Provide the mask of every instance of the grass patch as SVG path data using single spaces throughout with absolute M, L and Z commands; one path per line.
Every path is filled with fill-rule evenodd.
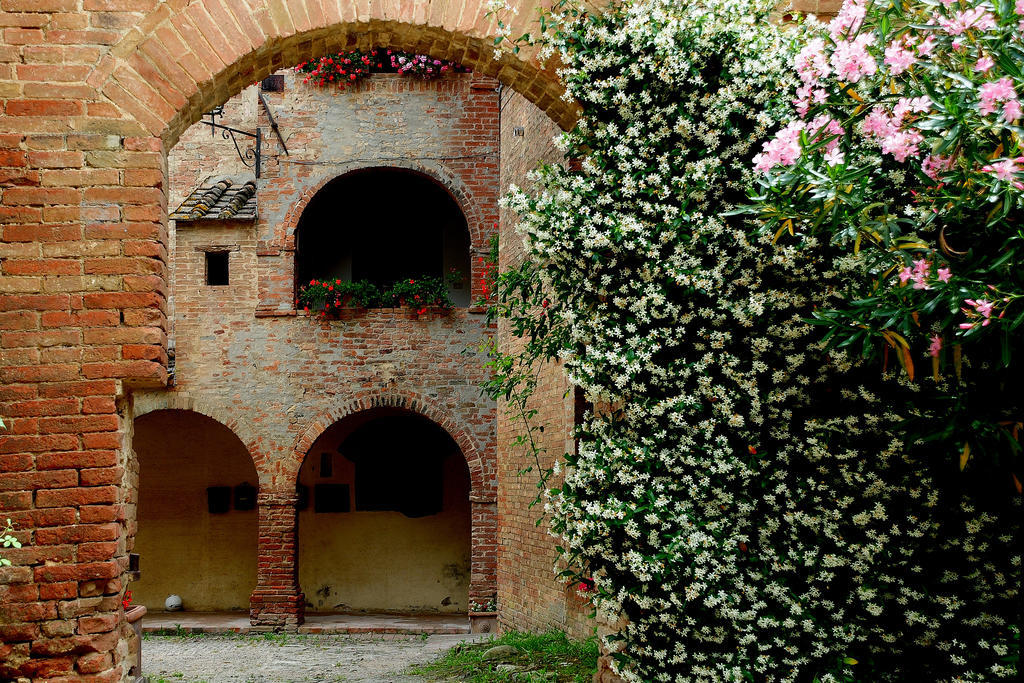
M 553 631 L 542 634 L 521 633 L 512 631 L 488 640 L 474 643 L 460 643 L 434 662 L 414 668 L 410 672 L 436 680 L 456 680 L 474 683 L 486 683 L 504 681 L 575 683 L 588 683 L 595 673 L 598 654 L 596 638 L 579 641 L 570 640 L 563 632 Z M 484 653 L 499 644 L 514 647 L 516 652 L 499 659 L 485 660 Z

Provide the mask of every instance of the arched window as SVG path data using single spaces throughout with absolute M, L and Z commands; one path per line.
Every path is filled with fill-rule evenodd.
M 400 280 L 427 276 L 443 278 L 456 305 L 467 306 L 470 302 L 470 277 L 469 234 L 465 216 L 451 195 L 439 184 L 425 175 L 403 169 L 376 168 L 346 174 L 327 183 L 309 202 L 300 219 L 296 231 L 296 278 L 299 286 L 314 279 L 366 280 L 384 288 Z

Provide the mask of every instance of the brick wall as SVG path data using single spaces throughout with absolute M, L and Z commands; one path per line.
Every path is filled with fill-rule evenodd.
M 293 498 L 298 469 L 317 432 L 344 416 L 338 411 L 356 401 L 388 402 L 425 413 L 459 438 L 472 473 L 472 572 L 469 597 L 485 599 L 494 595 L 496 558 L 494 512 L 495 487 L 494 404 L 480 397 L 479 387 L 486 375 L 477 347 L 490 330 L 480 310 L 463 308 L 420 315 L 404 308 L 346 312 L 340 321 L 319 321 L 294 309 L 294 231 L 306 203 L 327 181 L 356 168 L 396 165 L 429 174 L 458 200 L 466 215 L 474 251 L 484 251 L 497 221 L 498 99 L 495 80 L 464 73 L 429 82 L 396 76 L 374 76 L 346 92 L 301 84 L 301 77 L 287 71 L 284 92 L 264 93 L 289 149 L 286 157 L 275 138 L 268 140 L 262 176 L 258 184 L 259 219 L 253 223 L 214 220 L 176 224 L 171 289 L 174 299 L 175 393 L 233 428 L 246 444 L 259 472 L 261 489 L 260 574 L 252 609 L 266 623 L 294 624 L 297 590 Z M 203 150 L 205 127 L 198 123 L 183 136 L 184 145 L 170 153 L 170 176 L 173 182 L 194 182 L 216 172 L 234 172 L 234 149 Z M 204 248 L 229 248 L 229 287 L 204 285 Z M 257 96 L 249 89 L 229 102 L 224 111 L 245 112 L 247 105 L 236 100 Z M 155 407 L 174 405 L 176 397 L 149 395 L 144 402 Z M 255 121 L 269 129 L 265 111 Z M 172 186 L 171 195 L 188 193 Z
M 512 443 L 523 427 L 509 414 L 506 404 L 498 407 L 497 429 L 499 490 L 498 495 L 499 554 L 498 579 L 500 618 L 503 627 L 525 630 L 563 629 L 575 637 L 585 637 L 593 632 L 594 624 L 587 616 L 591 611 L 574 589 L 555 577 L 556 558 L 555 541 L 548 532 L 546 524 L 536 525 L 542 513 L 541 505 L 528 507 L 537 495 L 538 476 L 532 453 Z M 558 161 L 563 158 L 553 143 L 559 129 L 541 111 L 520 94 L 506 89 L 502 99 L 501 136 L 501 186 L 506 189 L 510 183 L 527 186 L 526 174 L 542 160 Z M 543 432 L 534 432 L 539 447 L 545 450 L 542 466 L 549 467 L 554 459 L 574 447 L 572 435 L 574 412 L 572 390 L 559 365 L 547 364 L 539 368 L 539 381 L 530 407 L 538 411 L 534 423 L 545 428 Z M 506 210 L 501 219 L 500 266 L 503 271 L 523 259 L 523 240 L 515 231 L 516 217 Z M 515 349 L 521 342 L 509 337 L 504 324 L 499 324 L 499 336 L 503 350 Z M 533 471 L 522 476 L 519 472 L 531 466 Z
M 125 539 L 132 526 L 131 479 L 124 448 L 131 426 L 123 416 L 126 387 L 163 384 L 166 371 L 148 358 L 165 343 L 165 247 L 162 143 L 118 122 L 97 102 L 31 99 L 27 83 L 24 98 L 6 99 L 4 129 L 25 131 L 0 135 L 0 410 L 8 427 L 0 437 L 0 517 L 11 518 L 25 547 L 3 552 L 16 566 L 0 569 L 0 678 L 98 674 L 97 680 L 118 680 L 126 670 L 121 664 L 128 647 L 122 637 L 121 576 L 127 564 Z M 69 77 L 75 67 L 32 65 L 39 80 Z M 85 115 L 80 131 L 68 131 L 64 123 L 73 114 Z M 38 89 L 61 90 L 68 86 L 38 83 Z

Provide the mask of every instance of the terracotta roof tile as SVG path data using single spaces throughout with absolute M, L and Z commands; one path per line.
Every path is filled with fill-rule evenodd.
M 258 215 L 255 179 L 240 177 L 217 177 L 211 176 L 195 189 L 169 217 L 178 222 L 184 222 L 206 220 L 224 220 L 255 221 Z

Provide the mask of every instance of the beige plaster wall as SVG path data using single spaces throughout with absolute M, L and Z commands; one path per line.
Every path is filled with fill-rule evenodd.
M 242 483 L 257 484 L 256 470 L 244 446 L 228 428 L 205 416 L 188 411 L 159 411 L 139 417 L 135 422 L 134 447 L 139 465 L 138 529 L 134 549 L 140 556 L 142 579 L 131 584 L 134 602 L 153 610 L 163 610 L 166 597 L 173 592 L 182 597 L 185 611 L 248 610 L 250 595 L 256 583 L 257 510 L 243 511 L 231 510 L 220 515 L 207 512 L 207 486 L 235 486 Z
M 310 505 L 299 513 L 299 580 L 307 602 L 307 611 L 367 611 L 464 613 L 468 611 L 468 593 L 470 573 L 470 516 L 468 471 L 464 459 L 452 442 L 452 451 L 443 459 L 443 507 L 439 514 L 410 519 L 398 511 L 355 511 L 354 465 L 337 452 L 345 430 L 327 430 L 311 448 L 300 471 L 299 481 L 310 488 Z M 349 484 L 351 511 L 346 513 L 314 513 L 313 486 L 318 483 Z M 323 452 L 333 453 L 333 477 L 320 477 L 320 456 Z

